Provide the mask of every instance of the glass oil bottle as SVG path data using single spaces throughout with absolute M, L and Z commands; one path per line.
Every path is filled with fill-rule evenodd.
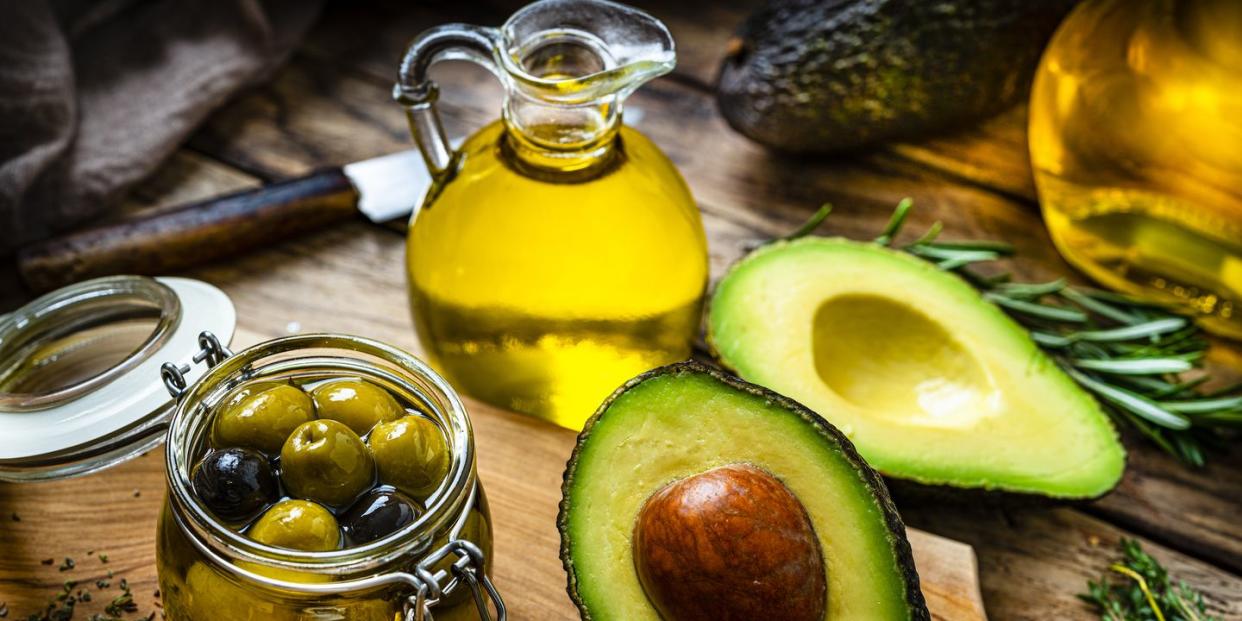
M 1045 53 L 1034 84 L 1030 113 L 1030 151 L 1041 203 L 1053 239 L 1065 257 L 1104 285 L 1156 301 L 1175 303 L 1200 316 L 1205 328 L 1242 339 L 1242 3 L 1232 0 L 1090 0 L 1080 5 L 1064 22 Z
M 656 366 L 686 358 L 697 333 L 708 268 L 705 236 L 697 208 L 678 170 L 648 138 L 621 123 L 623 99 L 642 83 L 670 70 L 674 62 L 673 41 L 663 25 L 644 13 L 614 3 L 585 0 L 542 0 L 518 12 L 500 30 L 453 24 L 425 32 L 410 45 L 395 94 L 407 110 L 412 130 L 433 175 L 433 187 L 412 220 L 407 245 L 408 283 L 416 328 L 428 355 L 458 389 L 487 402 L 578 429 L 613 390 L 631 377 Z M 454 151 L 448 146 L 434 109 L 435 87 L 424 75 L 437 58 L 472 59 L 490 68 L 507 88 L 502 118 L 477 132 Z

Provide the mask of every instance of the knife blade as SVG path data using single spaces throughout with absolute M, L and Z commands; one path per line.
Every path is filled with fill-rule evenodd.
M 420 204 L 431 184 L 431 179 L 421 154 L 416 150 L 408 150 L 346 165 L 342 169 L 360 195 L 357 204 L 359 210 L 374 223 L 382 223 L 410 215 L 415 207 Z
M 409 215 L 421 202 L 432 182 L 418 150 L 407 150 L 333 168 L 321 169 L 302 177 L 75 232 L 22 248 L 17 255 L 18 271 L 24 283 L 36 293 L 90 278 L 116 274 L 164 275 L 233 256 L 301 234 L 357 218 L 360 213 L 373 222 L 382 223 Z

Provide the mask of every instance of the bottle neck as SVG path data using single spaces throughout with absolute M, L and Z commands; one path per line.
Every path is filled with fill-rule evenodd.
M 563 174 L 577 176 L 585 172 L 595 172 L 612 161 L 621 120 L 621 104 L 619 98 L 612 96 L 584 104 L 575 105 L 553 104 L 531 98 L 519 92 L 510 94 L 506 99 L 504 107 L 505 135 L 504 146 L 514 163 L 524 170 L 543 176 Z

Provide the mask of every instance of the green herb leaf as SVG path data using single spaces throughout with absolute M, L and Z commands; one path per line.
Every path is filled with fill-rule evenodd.
M 1072 369 L 1066 369 L 1067 373 L 1081 385 L 1105 400 L 1115 405 L 1123 408 L 1149 421 L 1171 429 L 1182 430 L 1190 428 L 1190 421 L 1184 417 L 1174 414 L 1163 409 L 1156 403 L 1138 394 L 1100 381 Z
M 1103 620 L 1118 621 L 1218 621 L 1215 617 L 1208 615 L 1206 604 L 1202 595 L 1184 582 L 1172 580 L 1163 566 L 1155 558 L 1144 552 L 1136 540 L 1122 539 L 1119 543 L 1122 559 L 1110 565 L 1109 570 L 1121 578 L 1111 578 L 1106 574 L 1098 581 L 1087 581 L 1087 593 L 1079 594 L 1079 598 L 1095 607 Z
M 792 233 L 784 237 L 785 240 L 792 240 L 804 237 L 810 234 L 830 215 L 832 208 L 831 203 L 824 203 L 816 212 L 816 213 L 796 230 Z
M 908 213 L 913 206 L 913 200 L 909 197 L 905 197 L 899 201 L 887 225 L 880 235 L 874 241 L 879 244 L 884 245 L 890 244 L 893 239 L 903 226 Z
M 1193 364 L 1181 358 L 1147 358 L 1114 360 L 1084 359 L 1076 359 L 1070 358 L 1070 363 L 1077 367 L 1114 374 L 1137 375 L 1156 375 L 1185 372 L 1193 368 Z
M 1005 308 L 1038 318 L 1054 321 L 1082 323 L 1087 321 L 1088 317 L 1084 312 L 1075 309 L 1058 306 L 1045 305 L 1018 299 L 1011 298 L 1001 294 L 988 292 L 984 294 L 985 298 Z
M 1186 413 L 1210 413 L 1227 410 L 1242 410 L 1242 396 L 1234 397 L 1212 398 L 1186 401 L 1170 401 L 1162 403 L 1163 407 L 1173 412 Z

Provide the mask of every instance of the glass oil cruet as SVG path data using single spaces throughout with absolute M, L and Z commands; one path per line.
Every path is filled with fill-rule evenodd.
M 1159 302 L 1175 303 L 1198 315 L 1205 328 L 1242 339 L 1242 3 L 1235 0 L 1090 0 L 1079 5 L 1060 26 L 1043 57 L 1033 89 L 1030 113 L 1030 151 L 1039 195 L 1051 236 L 1067 259 L 1107 286 Z
M 688 357 L 697 331 L 708 271 L 706 241 L 699 213 L 685 182 L 667 157 L 646 136 L 622 124 L 622 101 L 640 85 L 671 70 L 675 61 L 673 39 L 662 23 L 647 14 L 619 4 L 594 0 L 541 0 L 515 13 L 501 29 L 453 24 L 430 29 L 413 40 L 403 60 L 394 97 L 406 109 L 412 133 L 430 169 L 434 183 L 410 223 L 407 250 L 408 281 L 414 322 L 427 354 L 457 389 L 485 401 L 578 430 L 608 394 L 629 378 L 654 367 Z M 457 150 L 450 147 L 435 108 L 437 88 L 427 77 L 428 68 L 440 59 L 471 60 L 497 75 L 506 91 L 502 118 L 473 134 Z

